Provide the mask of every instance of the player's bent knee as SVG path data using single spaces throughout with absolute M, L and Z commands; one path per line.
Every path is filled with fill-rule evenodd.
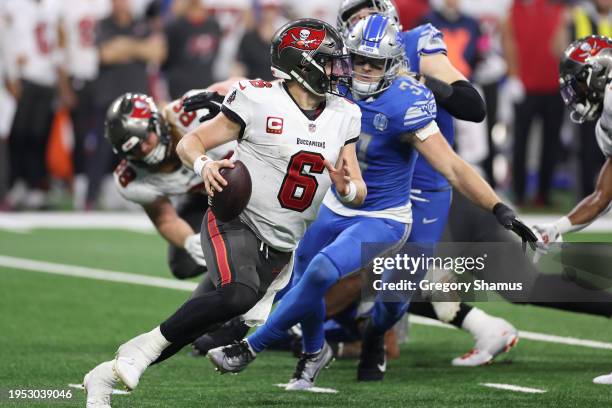
M 223 305 L 226 309 L 228 313 L 235 316 L 236 315 L 244 314 L 254 306 L 260 298 L 257 291 L 249 286 L 237 282 L 233 282 L 223 286 L 219 289 L 223 294 Z
M 314 286 L 327 289 L 334 285 L 340 279 L 340 274 L 337 268 L 331 260 L 326 255 L 318 254 L 313 259 L 309 265 L 305 273 L 304 278 L 308 280 L 308 283 Z

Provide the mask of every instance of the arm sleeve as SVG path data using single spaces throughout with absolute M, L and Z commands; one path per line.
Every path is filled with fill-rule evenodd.
M 445 109 L 454 117 L 458 119 L 474 122 L 482 122 L 486 116 L 486 107 L 484 101 L 477 90 L 470 82 L 463 80 L 454 82 L 450 85 L 433 77 L 425 76 L 426 80 L 425 84 L 434 93 L 436 102 L 441 107 Z

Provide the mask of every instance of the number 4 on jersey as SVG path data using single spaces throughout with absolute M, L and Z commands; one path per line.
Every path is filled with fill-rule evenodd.
M 322 174 L 325 168 L 324 161 L 324 157 L 319 153 L 304 151 L 300 151 L 292 156 L 287 167 L 287 173 L 284 179 L 277 197 L 282 207 L 296 211 L 301 212 L 305 211 L 311 205 L 318 187 L 318 181 L 312 174 Z

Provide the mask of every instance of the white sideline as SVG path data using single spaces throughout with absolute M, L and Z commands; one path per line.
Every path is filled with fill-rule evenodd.
M 487 387 L 505 390 L 515 391 L 519 392 L 528 393 L 544 393 L 548 391 L 542 389 L 526 387 L 519 386 L 510 384 L 492 383 L 481 383 L 480 385 Z
M 140 285 L 189 291 L 193 291 L 198 285 L 194 282 L 187 282 L 174 279 L 147 276 L 130 273 L 105 270 L 57 263 L 46 262 L 0 255 L 0 267 L 12 268 L 38 272 L 116 282 L 138 284 Z M 523 339 L 592 348 L 612 350 L 612 343 L 568 337 L 525 331 L 520 331 L 519 336 Z M 448 325 L 432 319 L 411 315 L 410 322 L 416 324 L 454 329 L 454 326 Z
M 143 232 L 154 232 L 153 226 L 143 211 L 135 212 L 24 212 L 18 213 L 0 212 L 0 229 L 19 232 L 26 232 L 35 228 L 76 229 L 116 229 Z M 582 230 L 586 232 L 612 232 L 612 212 Z M 558 219 L 560 215 L 523 215 L 522 219 L 527 225 L 552 223 Z

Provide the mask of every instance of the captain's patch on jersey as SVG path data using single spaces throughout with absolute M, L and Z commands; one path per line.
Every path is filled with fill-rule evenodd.
M 283 119 L 279 117 L 267 117 L 266 124 L 266 131 L 267 133 L 276 134 L 281 134 L 283 129 Z

